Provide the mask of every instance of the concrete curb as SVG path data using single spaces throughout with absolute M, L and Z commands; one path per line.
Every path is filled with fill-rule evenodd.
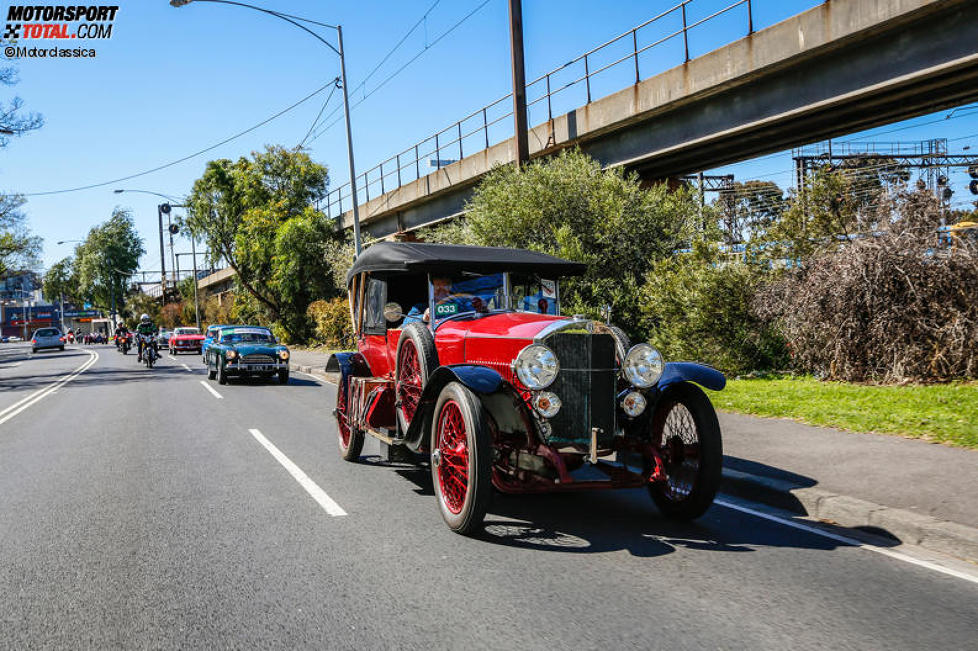
M 291 366 L 293 370 L 313 376 L 324 381 L 336 384 L 335 373 L 327 373 L 324 366 L 295 365 Z
M 978 529 L 906 510 L 893 508 L 812 487 L 802 487 L 787 481 L 755 475 L 725 468 L 720 489 L 725 493 L 852 529 L 856 534 L 892 537 L 904 543 L 916 545 L 973 562 L 978 562 Z

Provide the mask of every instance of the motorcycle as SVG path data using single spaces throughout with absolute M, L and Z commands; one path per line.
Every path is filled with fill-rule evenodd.
M 117 335 L 116 340 L 116 345 L 117 349 L 125 355 L 127 354 L 131 346 L 130 337 L 127 335 Z
M 140 335 L 142 342 L 142 352 L 140 361 L 142 361 L 146 364 L 147 368 L 152 368 L 159 356 L 159 354 L 156 348 L 155 336 L 151 335 Z

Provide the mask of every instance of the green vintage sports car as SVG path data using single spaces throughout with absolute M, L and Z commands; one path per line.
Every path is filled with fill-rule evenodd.
M 289 351 L 287 347 L 278 343 L 269 329 L 258 326 L 227 326 L 220 329 L 214 341 L 207 349 L 205 356 L 209 379 L 217 379 L 220 384 L 226 384 L 229 377 L 259 377 L 270 378 L 277 375 L 280 384 L 289 383 Z

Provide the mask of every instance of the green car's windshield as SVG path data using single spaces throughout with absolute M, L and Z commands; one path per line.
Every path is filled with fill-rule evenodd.
M 232 344 L 245 343 L 258 343 L 271 344 L 276 342 L 270 331 L 254 329 L 237 329 L 230 331 L 224 331 L 221 333 L 220 342 Z

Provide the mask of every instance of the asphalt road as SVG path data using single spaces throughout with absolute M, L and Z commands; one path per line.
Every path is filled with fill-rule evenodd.
M 64 353 L 39 353 L 5 345 L 0 354 L 0 648 L 371 648 L 956 649 L 978 648 L 978 584 L 719 505 L 695 524 L 679 525 L 661 520 L 643 491 L 497 498 L 482 538 L 462 538 L 442 525 L 426 470 L 382 462 L 369 444 L 361 464 L 341 461 L 331 416 L 335 387 L 296 374 L 288 385 L 209 383 L 198 356 L 166 357 L 151 371 L 107 347 L 71 347 Z

